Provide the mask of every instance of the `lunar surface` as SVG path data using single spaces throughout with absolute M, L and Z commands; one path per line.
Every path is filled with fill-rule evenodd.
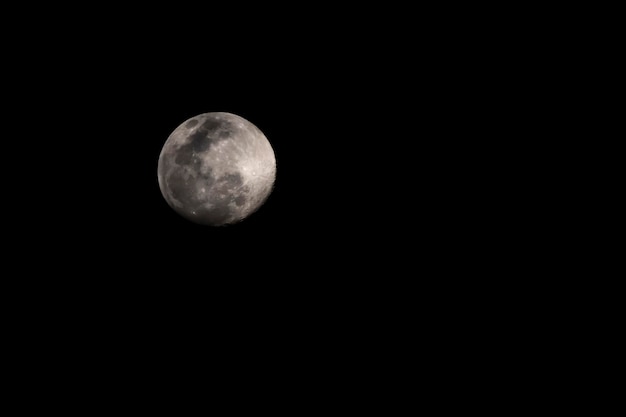
M 253 124 L 240 116 L 223 112 L 213 112 L 198 115 L 185 121 L 173 131 L 165 142 L 158 161 L 158 181 L 163 196 L 167 202 L 178 214 L 195 223 L 211 226 L 220 226 L 238 222 L 246 218 L 261 207 L 272 191 L 276 174 L 276 163 L 273 149 L 265 135 Z

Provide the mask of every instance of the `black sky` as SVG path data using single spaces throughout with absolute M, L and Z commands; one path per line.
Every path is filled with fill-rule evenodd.
M 560 368 L 562 354 L 572 351 L 570 336 L 565 347 L 553 343 L 568 322 L 576 335 L 587 317 L 585 298 L 566 294 L 574 279 L 564 272 L 563 241 L 577 233 L 578 220 L 562 221 L 569 208 L 552 205 L 571 172 L 557 168 L 567 146 L 549 144 L 562 136 L 558 122 L 546 130 L 541 124 L 555 119 L 558 90 L 551 88 L 569 69 L 554 70 L 550 61 L 569 41 L 570 31 L 559 31 L 552 44 L 541 34 L 539 18 L 550 19 L 544 10 L 504 10 L 500 7 L 450 4 L 396 6 L 385 3 L 242 3 L 228 1 L 186 5 L 169 2 L 137 6 L 26 4 L 24 12 L 6 9 L 0 31 L 2 125 L 2 285 L 4 373 L 11 389 L 21 392 L 19 406 L 78 408 L 82 399 L 92 407 L 117 407 L 115 400 L 135 400 L 144 408 L 172 401 L 179 416 L 181 407 L 201 398 L 200 408 L 214 410 L 220 398 L 232 398 L 227 407 L 287 408 L 289 399 L 308 410 L 311 405 L 328 409 L 324 399 L 344 399 L 351 410 L 379 402 L 383 416 L 395 404 L 422 408 L 421 398 L 436 398 L 436 407 L 490 405 L 494 397 L 516 405 L 529 402 L 507 399 L 518 392 L 525 396 Z M 276 187 L 262 208 L 240 224 L 217 229 L 194 225 L 176 214 L 162 198 L 157 181 L 157 158 L 169 134 L 187 118 L 214 110 L 238 114 L 262 129 L 275 150 L 277 165 Z M 582 306 L 585 316 L 577 317 L 562 300 Z M 575 96 L 578 79 L 562 90 Z M 564 7 L 552 19 L 566 21 Z M 587 27 L 577 17 L 572 24 Z
M 518 147 L 520 126 L 505 98 L 520 89 L 517 78 L 507 75 L 506 44 L 487 32 L 485 37 L 471 24 L 451 24 L 447 13 L 438 20 L 418 14 L 373 11 L 356 13 L 297 11 L 293 17 L 262 19 L 247 11 L 252 23 L 243 21 L 235 11 L 208 10 L 207 19 L 189 17 L 191 11 L 174 11 L 165 19 L 141 13 L 111 13 L 109 20 L 85 19 L 40 34 L 32 46 L 16 48 L 7 80 L 21 86 L 20 98 L 11 102 L 20 150 L 11 154 L 19 169 L 26 157 L 37 170 L 11 170 L 29 186 L 16 185 L 24 203 L 10 205 L 25 218 L 28 231 L 15 238 L 15 248 L 41 254 L 43 264 L 67 278 L 43 287 L 88 299 L 124 299 L 160 314 L 169 309 L 203 308 L 205 300 L 240 311 L 264 311 L 268 304 L 281 305 L 283 315 L 300 308 L 323 314 L 343 303 L 368 315 L 366 305 L 392 309 L 409 307 L 415 285 L 425 291 L 448 286 L 437 277 L 452 277 L 454 294 L 468 288 L 460 273 L 484 264 L 490 270 L 509 255 L 504 244 L 525 220 L 509 213 L 526 202 L 506 194 L 516 179 L 501 175 Z M 267 135 L 277 157 L 276 187 L 264 206 L 241 224 L 216 229 L 193 225 L 172 211 L 161 196 L 157 181 L 157 157 L 169 134 L 188 117 L 211 111 L 233 112 L 251 121 Z M 318 302 L 327 306 L 321 310 L 313 307 Z

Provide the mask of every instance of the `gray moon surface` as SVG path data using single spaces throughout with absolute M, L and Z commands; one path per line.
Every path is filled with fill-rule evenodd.
M 192 117 L 180 124 L 168 137 L 161 151 L 158 162 L 158 182 L 163 196 L 171 208 L 181 216 L 195 223 L 210 226 L 220 226 L 240 222 L 259 209 L 272 192 L 276 175 L 276 161 L 272 146 L 262 131 L 249 121 L 237 115 L 224 112 L 209 112 Z

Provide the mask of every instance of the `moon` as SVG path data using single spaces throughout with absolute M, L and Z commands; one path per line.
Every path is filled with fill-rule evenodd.
M 260 208 L 272 192 L 276 175 L 276 161 L 272 146 L 262 131 L 249 121 L 235 114 L 224 112 L 210 112 L 191 117 L 178 126 L 168 137 L 161 151 L 158 162 L 158 181 L 161 192 L 167 203 L 175 212 L 194 223 L 210 226 L 222 226 L 242 221 Z

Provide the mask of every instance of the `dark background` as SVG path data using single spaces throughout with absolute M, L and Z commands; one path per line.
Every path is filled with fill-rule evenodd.
M 305 9 L 288 18 L 271 9 L 210 9 L 203 13 L 175 9 L 164 14 L 106 10 L 23 38 L 19 45 L 6 41 L 8 50 L 6 86 L 17 98 L 7 99 L 14 114 L 18 150 L 11 153 L 12 178 L 25 179 L 15 188 L 29 203 L 9 206 L 28 219 L 34 238 L 26 241 L 69 275 L 104 274 L 137 292 L 156 283 L 174 291 L 204 294 L 213 286 L 262 288 L 298 286 L 306 295 L 309 281 L 322 294 L 354 290 L 367 282 L 389 292 L 415 283 L 415 276 L 460 268 L 501 247 L 498 241 L 520 225 L 509 216 L 510 209 L 526 203 L 507 193 L 519 180 L 510 171 L 529 144 L 524 135 L 528 118 L 540 116 L 534 108 L 520 108 L 521 97 L 531 89 L 532 69 L 520 58 L 523 46 L 514 33 L 504 31 L 513 17 L 485 24 L 464 18 L 463 11 L 424 11 L 417 14 L 363 8 L 356 11 Z M 160 194 L 156 174 L 159 151 L 170 133 L 188 117 L 211 111 L 229 111 L 250 120 L 265 133 L 275 150 L 278 169 L 275 189 L 265 205 L 245 222 L 222 228 L 198 227 L 175 215 Z M 34 169 L 20 171 L 26 159 Z
M 538 250 L 533 218 L 546 207 L 539 199 L 527 199 L 529 180 L 549 153 L 539 152 L 529 126 L 547 115 L 532 97 L 536 73 L 544 77 L 547 70 L 524 59 L 525 43 L 511 27 L 515 18 L 505 13 L 498 21 L 469 19 L 465 10 L 411 11 L 378 8 L 343 11 L 319 6 L 292 10 L 246 7 L 168 10 L 157 14 L 150 11 L 113 10 L 85 11 L 82 19 L 45 20 L 46 10 L 37 10 L 42 22 L 4 37 L 5 54 L 5 190 L 7 259 L 16 262 L 6 295 L 18 304 L 14 317 L 32 316 L 36 333 L 63 340 L 74 336 L 113 346 L 122 342 L 140 363 L 156 349 L 220 349 L 244 354 L 251 345 L 283 358 L 311 348 L 317 351 L 309 366 L 323 366 L 323 354 L 338 355 L 358 369 L 358 351 L 385 343 L 396 353 L 385 356 L 391 362 L 416 335 L 430 341 L 458 339 L 449 343 L 428 342 L 433 351 L 451 349 L 488 323 L 487 332 L 508 327 L 517 319 L 501 313 L 516 302 L 528 284 L 514 278 L 535 272 L 533 259 L 551 256 L 544 236 Z M 157 160 L 168 135 L 188 117 L 211 111 L 235 112 L 262 129 L 274 148 L 278 167 L 275 188 L 263 208 L 241 223 L 216 229 L 195 225 L 178 216 L 162 198 L 157 181 Z
M 422 407 L 424 398 L 434 398 L 438 407 L 461 407 L 533 404 L 528 398 L 552 398 L 565 377 L 575 385 L 582 370 L 571 346 L 585 346 L 580 327 L 597 325 L 596 310 L 585 293 L 597 275 L 597 262 L 586 275 L 576 267 L 587 257 L 569 249 L 579 243 L 579 223 L 568 204 L 557 204 L 567 187 L 576 188 L 589 178 L 571 178 L 573 170 L 560 167 L 561 160 L 589 169 L 586 159 L 567 155 L 573 147 L 585 149 L 597 131 L 578 144 L 562 132 L 565 125 L 577 130 L 580 121 L 560 116 L 562 102 L 577 103 L 579 80 L 569 75 L 582 61 L 556 65 L 569 44 L 575 58 L 588 36 L 575 39 L 555 21 L 585 29 L 585 19 L 566 17 L 569 6 L 551 14 L 542 7 L 530 8 L 441 4 L 438 11 L 416 5 L 362 4 L 342 10 L 335 4 L 216 4 L 125 7 L 90 2 L 88 6 L 26 5 L 27 10 L 3 10 L 0 28 L 2 207 L 0 303 L 6 398 L 16 398 L 21 408 L 33 406 L 116 407 L 117 399 L 165 408 L 170 401 L 175 411 L 201 397 L 204 410 L 226 400 L 229 408 L 249 404 L 256 408 L 323 407 L 332 400 L 366 408 Z M 264 206 L 241 224 L 220 228 L 199 227 L 178 216 L 163 200 L 157 182 L 157 158 L 169 134 L 188 117 L 210 111 L 228 111 L 245 117 L 265 132 L 277 156 L 276 187 Z M 587 197 L 576 192 L 571 205 L 580 207 Z

